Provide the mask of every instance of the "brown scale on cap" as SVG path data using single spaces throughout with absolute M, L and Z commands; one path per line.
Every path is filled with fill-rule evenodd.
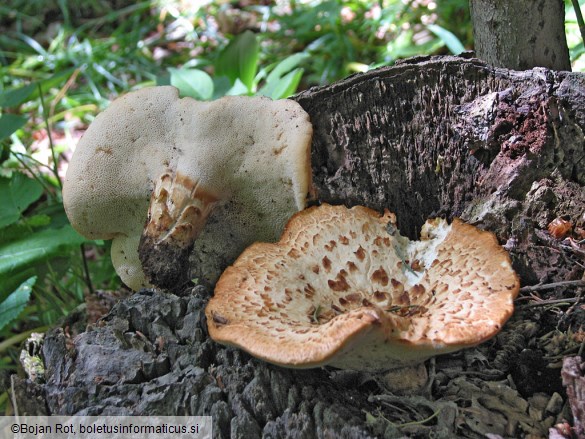
M 396 220 L 390 212 L 382 215 L 368 208 L 323 205 L 299 212 L 291 218 L 279 242 L 274 244 L 257 243 L 248 248 L 222 275 L 206 310 L 210 335 L 218 342 L 239 347 L 262 359 L 282 366 L 304 368 L 326 365 L 359 370 L 378 370 L 418 363 L 432 356 L 479 344 L 496 334 L 513 312 L 513 300 L 519 291 L 519 282 L 511 267 L 509 257 L 492 235 L 456 220 L 450 226 L 443 220 L 429 221 L 423 228 L 420 241 L 410 241 L 396 233 L 388 235 L 387 224 Z

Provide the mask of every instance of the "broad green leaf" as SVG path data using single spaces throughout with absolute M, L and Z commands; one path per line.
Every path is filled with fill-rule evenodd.
M 1 229 L 0 234 L 0 245 L 2 245 L 20 238 L 25 235 L 33 233 L 33 229 L 39 227 L 46 226 L 51 223 L 51 217 L 43 214 L 24 217 L 17 222 L 9 225 Z
M 159 86 L 164 86 L 171 85 L 170 73 L 164 73 L 160 75 L 157 75 L 156 78 L 156 85 Z
M 45 215 L 49 216 L 51 220 L 50 222 L 52 229 L 60 228 L 66 225 L 70 224 L 64 209 L 63 204 L 58 202 L 52 203 L 43 203 L 36 207 L 35 206 L 34 215 Z
M 26 306 L 30 298 L 32 289 L 37 279 L 36 275 L 28 279 L 24 282 L 1 303 L 0 304 L 0 329 L 1 329 L 17 318 Z
M 295 92 L 302 77 L 304 71 L 301 67 L 290 72 L 278 81 L 270 97 L 273 99 L 282 99 L 286 98 L 290 96 Z
M 213 96 L 214 86 L 212 78 L 204 71 L 196 69 L 179 69 L 169 68 L 170 78 L 170 84 L 178 88 L 181 96 L 186 96 L 201 100 L 209 100 Z
M 34 202 L 39 199 L 43 191 L 42 185 L 38 182 L 25 176 L 24 174 L 15 171 L 10 178 L 0 177 L 0 228 L 16 222 L 24 211 Z
M 276 65 L 268 75 L 265 83 L 258 93 L 262 95 L 271 97 L 274 99 L 278 99 L 282 97 L 287 97 L 295 91 L 302 76 L 302 69 L 298 80 L 291 91 L 287 95 L 286 92 L 294 82 L 293 79 L 297 77 L 298 73 L 291 75 L 287 75 L 294 69 L 304 60 L 310 56 L 304 53 L 299 53 L 288 57 Z M 282 83 L 286 74 L 288 78 L 284 81 L 288 83 L 285 87 Z M 277 87 L 279 88 L 280 92 L 274 93 Z M 294 71 L 298 72 L 299 68 Z
M 216 63 L 216 72 L 217 76 L 227 76 L 233 85 L 238 78 L 246 87 L 250 93 L 253 90 L 254 80 L 258 66 L 258 62 L 259 46 L 255 34 L 249 30 L 235 37 L 222 51 Z
M 439 40 L 432 40 L 420 45 L 413 45 L 411 41 L 412 41 L 413 34 L 412 30 L 406 30 L 408 31 L 401 32 L 397 38 L 388 43 L 386 50 L 387 55 L 393 59 L 401 58 L 405 58 L 418 55 L 434 53 L 435 51 L 444 46 L 445 43 Z
M 3 114 L 0 118 L 0 141 L 8 137 L 23 126 L 24 126 L 27 121 L 27 118 L 18 115 L 12 114 Z
M 39 227 L 48 225 L 51 223 L 51 219 L 52 218 L 47 215 L 42 214 L 38 215 L 35 215 L 25 218 L 25 223 L 29 226 L 34 228 L 35 227 Z
M 28 100 L 30 96 L 34 93 L 37 88 L 36 83 L 32 83 L 25 86 L 18 88 L 5 91 L 0 94 L 0 107 L 14 107 L 19 105 L 23 103 Z
M 72 249 L 87 241 L 87 240 L 77 233 L 69 224 L 59 229 L 47 229 L 26 235 L 19 239 L 0 246 L 0 284 L 5 279 L 34 264 L 46 261 L 54 257 L 67 254 Z
M 225 95 L 230 96 L 236 96 L 245 95 L 249 93 L 249 90 L 247 86 L 238 78 L 230 89 L 226 91 Z
M 37 81 L 22 87 L 5 91 L 0 94 L 0 107 L 15 107 L 20 105 L 28 100 L 36 98 L 39 92 L 39 83 L 43 91 L 44 91 L 61 83 L 64 79 L 72 74 L 75 68 L 70 68 L 62 71 L 43 80 Z
M 310 55 L 306 53 L 297 53 L 290 56 L 279 62 L 276 66 L 270 73 L 267 78 L 267 82 L 274 79 L 280 78 L 287 73 L 294 69 L 302 62 L 306 59 L 310 57 Z
M 4 300 L 13 292 L 17 289 L 19 285 L 29 278 L 33 276 L 37 276 L 38 278 L 39 273 L 37 269 L 39 267 L 29 267 L 13 275 L 8 278 L 0 278 L 0 303 Z
M 440 26 L 434 24 L 430 24 L 426 27 L 433 33 L 440 39 L 441 39 L 450 51 L 453 54 L 457 55 L 465 51 L 465 48 L 461 42 L 453 33 L 446 29 Z
M 214 93 L 212 99 L 217 99 L 227 95 L 232 86 L 230 80 L 224 76 L 219 77 L 213 77 L 214 89 Z

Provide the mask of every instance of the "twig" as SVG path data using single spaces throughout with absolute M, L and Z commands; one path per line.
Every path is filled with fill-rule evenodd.
M 574 298 L 558 299 L 541 300 L 534 302 L 522 305 L 518 308 L 527 308 L 534 307 L 551 305 L 558 304 L 564 304 L 568 305 L 572 303 L 577 303 L 582 298 L 578 297 L 572 297 Z
M 51 119 L 54 115 L 56 105 L 63 99 L 69 89 L 75 82 L 81 70 L 80 68 L 76 68 L 65 84 L 59 91 L 55 97 L 52 101 L 50 106 L 49 119 Z
M 584 292 L 580 290 L 576 298 L 576 302 L 566 311 L 567 316 L 568 315 L 573 312 L 573 311 L 576 307 L 581 301 L 583 293 Z
M 576 280 L 574 281 L 563 281 L 547 284 L 541 284 L 529 286 L 525 286 L 519 289 L 521 293 L 533 292 L 549 290 L 559 287 L 585 287 L 585 280 Z
M 45 122 L 46 126 L 49 143 L 53 161 L 52 171 L 57 181 L 59 187 L 62 191 L 63 186 L 60 178 L 58 172 L 58 163 L 53 141 L 47 114 L 47 108 L 46 108 L 41 85 L 39 82 L 38 86 L 41 103 L 43 110 L 43 118 Z
M 584 43 L 585 43 L 585 22 L 583 18 L 583 16 L 580 9 L 579 1 L 577 0 L 572 0 L 572 4 L 576 15 L 577 21 L 582 38 Z
M 80 244 L 80 249 L 83 263 L 83 267 L 85 278 L 86 284 L 89 290 L 89 292 L 92 296 L 95 292 L 91 279 L 91 277 L 87 261 L 87 258 L 85 252 L 85 248 L 84 244 Z

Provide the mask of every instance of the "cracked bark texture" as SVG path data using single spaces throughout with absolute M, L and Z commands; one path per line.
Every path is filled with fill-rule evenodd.
M 351 206 L 359 204 L 396 212 L 401 232 L 415 238 L 428 216 L 458 217 L 493 232 L 506 247 L 524 284 L 576 279 L 583 275 L 581 256 L 547 234 L 546 225 L 560 215 L 582 225 L 585 208 L 585 75 L 538 69 L 522 72 L 491 68 L 474 59 L 443 57 L 414 59 L 395 66 L 350 77 L 330 86 L 309 90 L 294 97 L 309 113 L 314 129 L 312 156 L 313 178 L 318 201 Z M 145 290 L 117 304 L 108 316 L 73 338 L 57 327 L 46 336 L 44 347 L 46 382 L 42 387 L 49 413 L 86 415 L 113 414 L 213 415 L 215 437 L 369 438 L 411 434 L 420 437 L 484 437 L 488 433 L 503 435 L 544 434 L 561 413 L 560 378 L 536 379 L 525 385 L 502 384 L 518 365 L 518 354 L 529 339 L 519 334 L 519 326 L 531 335 L 540 315 L 536 311 L 520 312 L 495 341 L 460 354 L 438 358 L 430 367 L 435 380 L 424 396 L 389 397 L 377 377 L 334 369 L 289 370 L 265 364 L 239 351 L 217 345 L 208 338 L 203 310 L 211 292 L 198 286 L 186 297 Z M 538 401 L 528 396 L 536 392 L 546 395 Z M 427 422 L 411 422 L 429 417 L 439 413 Z M 536 363 L 528 359 L 527 369 Z
M 555 70 L 571 70 L 570 58 L 564 30 L 565 6 L 563 0 L 516 0 L 512 2 L 507 0 L 470 0 L 469 4 L 473 23 L 474 45 L 476 56 L 491 65 L 518 70 L 525 70 L 536 66 L 549 68 Z

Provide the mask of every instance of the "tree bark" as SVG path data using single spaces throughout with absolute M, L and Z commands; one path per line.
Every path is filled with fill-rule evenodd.
M 310 115 L 314 130 L 312 157 L 313 177 L 317 201 L 393 210 L 397 215 L 401 232 L 416 237 L 422 224 L 430 216 L 458 217 L 494 232 L 508 250 L 523 284 L 578 279 L 583 275 L 582 248 L 549 235 L 547 224 L 562 215 L 576 226 L 585 226 L 585 150 L 583 140 L 585 125 L 585 75 L 539 69 L 517 72 L 489 67 L 477 60 L 441 57 L 416 59 L 394 66 L 350 77 L 331 86 L 309 90 L 294 97 Z M 73 338 L 58 328 L 45 338 L 46 384 L 42 387 L 49 413 L 86 415 L 111 414 L 212 415 L 214 437 L 344 437 L 348 438 L 393 437 L 402 434 L 442 437 L 484 437 L 488 433 L 504 436 L 544 435 L 562 413 L 560 371 L 546 367 L 545 346 L 533 340 L 542 316 L 533 308 L 519 308 L 514 318 L 494 341 L 455 355 L 440 357 L 428 365 L 431 381 L 420 395 L 392 396 L 385 391 L 381 376 L 330 369 L 290 370 L 268 365 L 237 350 L 220 346 L 208 339 L 203 309 L 211 292 L 198 286 L 186 298 L 146 290 L 120 302 L 104 320 Z
M 571 70 L 568 48 L 565 36 L 564 23 L 564 2 L 560 0 L 470 0 L 470 9 L 473 24 L 476 56 L 491 65 L 517 70 L 525 70 L 535 67 L 544 67 L 555 70 Z

